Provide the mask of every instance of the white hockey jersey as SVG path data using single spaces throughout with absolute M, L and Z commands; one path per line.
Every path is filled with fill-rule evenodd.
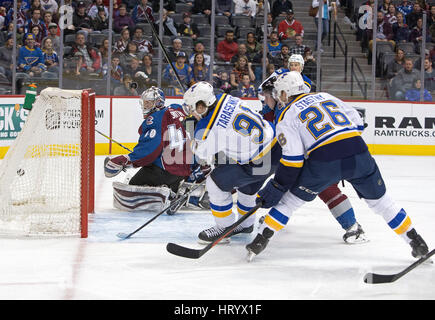
M 242 100 L 227 94 L 217 95 L 217 103 L 214 109 L 210 111 L 208 115 L 197 123 L 195 131 L 195 140 L 193 150 L 196 156 L 202 159 L 209 159 L 219 152 L 224 152 L 227 157 L 243 164 L 260 159 L 271 150 L 272 146 L 276 143 L 274 127 L 271 123 L 263 119 L 257 112 L 250 110 L 248 106 L 244 105 Z
M 303 166 L 304 160 L 308 158 L 312 152 L 318 149 L 334 142 L 342 141 L 345 143 L 339 147 L 341 148 L 327 149 L 319 155 L 326 161 L 331 158 L 337 159 L 342 157 L 341 152 L 344 158 L 351 148 L 365 148 L 365 144 L 362 140 L 358 139 L 358 143 L 347 139 L 360 136 L 364 128 L 362 119 L 354 108 L 345 104 L 343 101 L 327 93 L 321 92 L 310 94 L 303 94 L 299 96 L 285 107 L 277 119 L 276 132 L 277 139 L 282 148 L 282 157 L 280 161 L 284 166 L 289 167 L 299 168 Z M 348 140 L 350 145 L 345 145 Z

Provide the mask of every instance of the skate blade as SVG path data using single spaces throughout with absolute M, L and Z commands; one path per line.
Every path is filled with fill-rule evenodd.
M 366 238 L 361 237 L 357 238 L 350 237 L 343 241 L 347 244 L 351 245 L 358 244 L 362 244 L 370 242 L 370 240 Z
M 204 245 L 208 245 L 213 242 L 211 241 L 207 241 L 199 239 L 196 241 L 200 244 Z M 231 242 L 230 238 L 225 238 L 223 239 L 219 242 L 216 244 L 227 244 Z
M 254 252 L 250 251 L 248 251 L 248 253 L 246 257 L 247 262 L 253 262 L 251 261 L 255 258 L 256 254 Z

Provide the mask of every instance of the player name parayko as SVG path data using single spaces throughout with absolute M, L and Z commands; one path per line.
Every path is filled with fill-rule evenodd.
M 258 304 L 238 304 L 219 304 L 215 307 L 201 306 L 194 306 L 182 304 L 175 307 L 174 311 L 174 315 L 193 315 L 200 316 L 204 318 L 208 315 L 212 314 L 225 315 L 257 315 L 261 313 L 262 309 L 262 305 Z

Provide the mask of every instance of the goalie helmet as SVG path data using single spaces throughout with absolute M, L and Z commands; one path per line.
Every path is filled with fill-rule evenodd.
M 281 74 L 277 79 L 274 84 L 274 88 L 272 92 L 273 98 L 278 101 L 285 104 L 289 101 L 284 101 L 280 100 L 282 91 L 284 91 L 287 96 L 287 100 L 292 96 L 298 95 L 304 93 L 304 82 L 302 77 L 300 73 L 296 71 L 291 71 Z
M 206 106 L 208 108 L 214 104 L 216 100 L 216 96 L 215 96 L 213 87 L 209 82 L 201 81 L 191 86 L 184 94 L 183 99 L 184 100 L 183 107 L 184 112 L 188 115 L 192 115 L 195 111 L 199 116 L 203 116 L 208 112 L 206 111 L 201 114 L 196 111 L 197 107 L 197 103 L 202 101 Z
M 165 97 L 164 92 L 160 89 L 154 86 L 153 86 L 143 92 L 140 98 L 139 102 L 141 106 L 143 112 L 143 116 L 145 117 L 151 113 L 157 110 L 160 110 L 164 108 L 165 101 Z
M 300 70 L 296 70 L 301 73 L 304 67 L 304 58 L 299 54 L 292 54 L 289 59 L 288 62 L 288 69 L 291 71 L 296 71 L 291 69 L 291 63 L 299 63 L 300 67 Z

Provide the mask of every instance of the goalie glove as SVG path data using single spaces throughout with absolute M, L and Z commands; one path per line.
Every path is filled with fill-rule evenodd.
M 110 178 L 114 177 L 127 168 L 132 166 L 132 164 L 128 156 L 123 155 L 110 159 L 108 156 L 105 160 L 104 165 L 104 171 L 106 178 Z

